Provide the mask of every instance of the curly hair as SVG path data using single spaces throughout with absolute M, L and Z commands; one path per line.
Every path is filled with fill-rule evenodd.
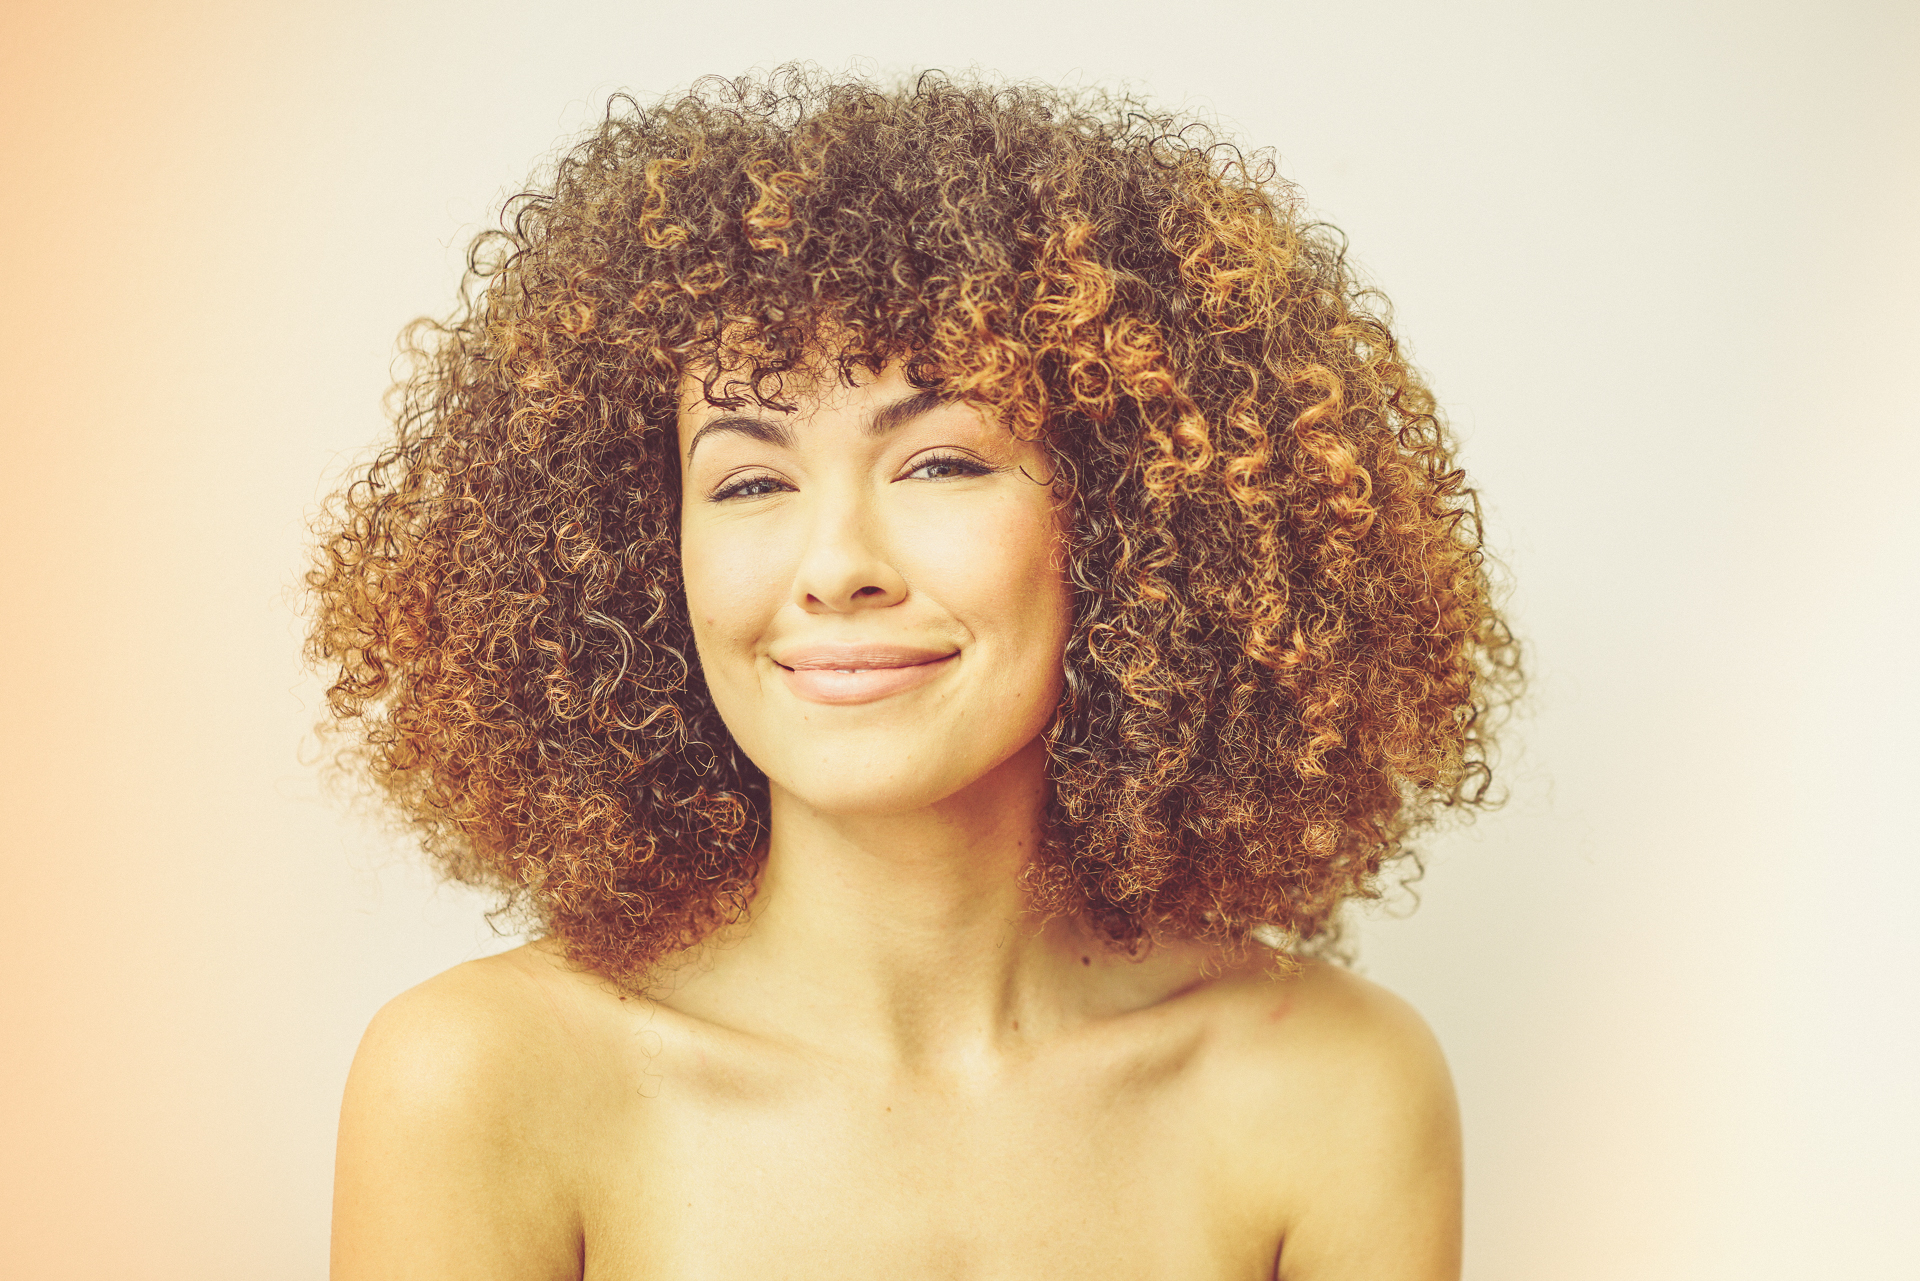
M 779 405 L 781 375 L 820 359 L 827 333 L 842 375 L 901 359 L 915 382 L 965 398 L 1050 451 L 1072 517 L 1068 566 L 1075 600 L 1062 699 L 1046 736 L 1052 790 L 1048 838 L 1027 882 L 1037 906 L 1080 914 L 1122 949 L 1173 936 L 1243 946 L 1248 937 L 1325 947 L 1346 899 L 1378 894 L 1383 870 L 1440 811 L 1488 804 L 1490 725 L 1519 686 L 1517 651 L 1490 592 L 1479 511 L 1426 388 L 1391 334 L 1385 307 L 1271 164 L 1132 97 L 928 75 L 896 87 L 788 67 L 644 105 L 625 97 L 474 245 L 460 310 L 409 329 L 393 439 L 329 504 L 310 586 L 317 603 L 308 656 L 331 673 L 330 725 L 454 879 L 499 889 L 582 967 L 634 977 L 744 910 L 765 851 L 767 781 L 732 743 L 699 674 L 679 570 L 676 405 L 682 378 L 699 370 L 715 403 Z

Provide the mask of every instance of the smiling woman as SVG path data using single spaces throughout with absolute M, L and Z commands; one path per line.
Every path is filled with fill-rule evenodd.
M 724 414 L 701 421 L 701 383 L 691 378 L 680 418 L 687 439 L 680 539 L 687 605 L 709 694 L 734 740 L 768 776 L 773 815 L 791 794 L 832 812 L 877 814 L 916 811 L 973 792 L 1024 748 L 1028 773 L 1041 763 L 1040 740 L 1058 706 L 1072 597 L 1065 575 L 1065 510 L 1042 479 L 1051 468 L 1041 446 L 1014 437 L 975 406 L 911 386 L 898 362 L 849 385 L 825 370 L 801 393 L 808 410 L 794 422 Z
M 1332 963 L 1341 903 L 1371 893 L 1419 824 L 1484 797 L 1486 719 L 1517 681 L 1513 648 L 1486 591 L 1475 504 L 1423 389 L 1326 236 L 1302 224 L 1291 190 L 1194 129 L 1130 101 L 926 78 L 896 90 L 784 71 L 641 108 L 622 101 L 475 257 L 477 288 L 460 316 L 424 332 L 394 443 L 342 494 L 319 566 L 312 654 L 336 668 L 331 707 L 358 754 L 452 876 L 497 888 L 531 920 L 537 942 L 441 976 L 383 1009 L 358 1054 L 343 1109 L 335 1213 L 335 1276 L 590 1277 L 854 1276 L 1432 1278 L 1458 1273 L 1458 1138 L 1445 1067 L 1417 1015 Z

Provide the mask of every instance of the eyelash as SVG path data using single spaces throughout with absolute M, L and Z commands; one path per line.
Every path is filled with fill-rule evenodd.
M 710 497 L 712 501 L 718 502 L 739 496 L 758 497 L 764 494 L 745 494 L 745 491 L 753 486 L 762 484 L 773 485 L 778 484 L 773 478 L 763 476 L 745 478 L 714 492 Z
M 962 476 L 975 477 L 990 474 L 996 469 L 974 458 L 959 454 L 938 454 L 922 460 L 909 475 L 931 466 L 951 466 L 959 469 Z
M 938 454 L 921 460 L 908 476 L 932 466 L 949 466 L 959 469 L 960 476 L 941 477 L 936 479 L 954 479 L 991 474 L 995 469 L 975 459 L 960 454 Z M 736 497 L 760 497 L 773 490 L 750 494 L 745 492 L 758 484 L 779 485 L 783 483 L 767 476 L 749 476 L 713 492 L 710 501 L 720 502 Z

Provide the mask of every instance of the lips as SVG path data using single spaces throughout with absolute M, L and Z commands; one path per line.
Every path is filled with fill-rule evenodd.
M 843 705 L 871 702 L 923 685 L 947 669 L 959 651 L 890 645 L 815 644 L 784 649 L 772 657 L 790 691 L 806 702 Z

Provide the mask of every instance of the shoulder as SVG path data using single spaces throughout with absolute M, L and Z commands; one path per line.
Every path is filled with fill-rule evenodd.
M 1432 1031 L 1411 1005 L 1381 986 L 1337 966 L 1307 961 L 1293 974 L 1228 973 L 1209 996 L 1215 1106 L 1238 1119 L 1231 1162 L 1269 1196 L 1268 1211 L 1284 1236 L 1282 1275 L 1292 1281 L 1351 1277 L 1457 1277 L 1460 1209 L 1460 1140 L 1457 1105 L 1447 1064 Z
M 503 1125 L 507 1116 L 524 1117 L 524 1107 L 538 1104 L 542 1080 L 566 1069 L 565 980 L 540 973 L 548 964 L 525 947 L 514 952 L 458 966 L 390 1000 L 371 1020 L 356 1053 L 346 1092 L 345 1120 L 370 1111 L 382 1114 L 383 1122 L 462 1129 L 474 1137 Z
M 412 1095 L 441 1097 L 451 1106 L 505 1088 L 555 1054 L 570 1022 L 568 1007 L 579 1002 L 572 989 L 585 980 L 566 973 L 557 961 L 533 945 L 452 968 L 392 999 L 375 1014 L 361 1042 L 353 1067 L 355 1083 L 403 1090 Z
M 334 1269 L 336 1277 L 385 1275 L 566 1276 L 578 1241 L 570 1152 L 582 1091 L 591 1092 L 578 1049 L 590 1035 L 578 991 L 584 980 L 530 947 L 457 967 L 397 997 L 375 1015 L 354 1058 L 342 1106 L 335 1184 Z
M 1300 1070 L 1328 1073 L 1350 1083 L 1357 1103 L 1366 1092 L 1383 1090 L 1398 1096 L 1410 1087 L 1438 1088 L 1447 1084 L 1446 1067 L 1437 1042 L 1424 1019 L 1410 1004 L 1386 988 L 1338 965 L 1303 960 L 1292 973 L 1276 974 L 1248 969 L 1223 975 L 1219 983 L 1219 1035 L 1247 1055 L 1283 1061 Z

